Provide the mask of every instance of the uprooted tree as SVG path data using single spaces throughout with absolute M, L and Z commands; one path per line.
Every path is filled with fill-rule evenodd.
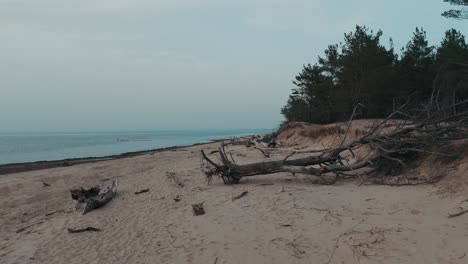
M 220 159 L 215 161 L 213 157 L 205 152 L 201 150 L 204 172 L 210 181 L 214 175 L 222 178 L 225 184 L 236 184 L 244 177 L 285 172 L 316 176 L 321 184 L 334 184 L 338 179 L 353 177 L 349 172 L 357 171 L 370 177 L 377 177 L 380 184 L 389 184 L 384 178 L 392 171 L 396 171 L 407 163 L 413 161 L 425 153 L 430 153 L 449 156 L 454 153 L 437 153 L 433 150 L 438 146 L 451 141 L 468 138 L 468 100 L 461 101 L 444 107 L 439 105 L 436 91 L 432 93 L 433 97 L 428 104 L 419 109 L 405 110 L 405 105 L 397 109 L 384 119 L 372 126 L 364 135 L 352 140 L 345 140 L 356 112 L 356 107 L 351 117 L 343 138 L 336 146 L 326 149 L 310 151 L 294 151 L 282 159 L 248 164 L 238 165 L 233 158 L 232 153 L 226 150 L 230 143 L 223 142 L 216 153 Z M 356 159 L 354 152 L 364 147 L 368 153 L 362 158 Z M 431 179 L 424 182 L 419 181 L 405 184 L 412 184 L 432 182 L 440 179 Z M 293 159 L 294 155 L 300 153 L 308 156 Z

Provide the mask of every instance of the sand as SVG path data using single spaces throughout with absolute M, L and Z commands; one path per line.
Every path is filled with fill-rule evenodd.
M 200 149 L 215 150 L 219 143 L 213 143 L 121 159 L 5 175 L 0 177 L 0 263 L 65 263 L 69 264 L 98 263 L 351 263 L 468 263 L 468 214 L 450 218 L 446 215 L 460 202 L 468 198 L 466 189 L 451 191 L 447 181 L 432 185 L 392 187 L 388 186 L 362 185 L 359 181 L 340 182 L 332 186 L 313 185 L 310 178 L 283 173 L 242 179 L 239 185 L 228 186 L 217 180 L 208 185 L 200 167 Z M 119 182 L 119 192 L 116 198 L 104 207 L 84 215 L 73 210 L 75 204 L 68 191 L 72 187 L 100 185 L 109 185 L 116 177 Z M 265 159 L 259 151 L 236 145 L 234 149 L 236 162 L 243 163 Z M 88 227 L 96 227 L 103 231 L 69 234 L 67 228 Z M 206 215 L 193 216 L 191 204 L 204 202 Z M 232 197 L 248 190 L 244 197 L 233 201 Z M 150 192 L 134 195 L 136 191 L 147 188 Z M 458 177 L 466 183 L 466 170 Z M 272 159 L 278 159 L 282 153 L 272 153 Z M 181 201 L 174 201 L 175 196 L 180 196 Z M 51 185 L 45 188 L 42 181 Z

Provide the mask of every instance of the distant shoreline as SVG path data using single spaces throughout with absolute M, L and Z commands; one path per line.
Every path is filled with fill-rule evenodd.
M 139 151 L 127 152 L 119 154 L 105 156 L 93 157 L 72 158 L 56 160 L 49 160 L 29 162 L 11 163 L 4 164 L 0 164 L 0 175 L 10 174 L 24 172 L 40 170 L 53 168 L 70 166 L 82 164 L 99 162 L 103 161 L 114 160 L 138 156 L 156 153 L 166 151 L 173 150 L 190 147 L 215 143 L 230 139 L 230 138 L 210 140 L 208 142 L 198 143 L 187 145 L 166 147 Z M 249 135 L 245 136 L 241 136 L 241 138 L 246 137 L 250 137 L 253 135 Z

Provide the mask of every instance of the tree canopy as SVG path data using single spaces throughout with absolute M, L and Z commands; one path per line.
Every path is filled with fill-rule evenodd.
M 468 11 L 465 9 L 449 9 L 451 10 L 444 11 L 442 14 L 442 16 L 449 18 L 467 19 L 468 17 Z M 444 0 L 444 2 L 447 2 L 451 4 L 451 5 L 462 6 L 468 6 L 468 0 Z
M 346 120 L 358 104 L 362 106 L 357 113 L 360 118 L 378 118 L 383 117 L 392 112 L 396 106 L 403 102 L 411 106 L 417 106 L 433 97 L 433 89 L 438 90 L 437 96 L 440 100 L 452 103 L 457 100 L 468 98 L 468 66 L 468 46 L 463 35 L 455 29 L 448 30 L 439 46 L 432 46 L 428 43 L 426 32 L 423 28 L 416 28 L 412 38 L 399 54 L 395 53 L 391 39 L 388 48 L 381 43 L 382 31 L 375 32 L 364 26 L 356 26 L 355 30 L 344 35 L 343 43 L 329 45 L 322 56 L 318 57 L 317 63 L 304 65 L 302 70 L 295 78 L 293 82 L 295 86 L 286 104 L 281 111 L 287 121 L 301 121 L 315 123 L 327 123 Z

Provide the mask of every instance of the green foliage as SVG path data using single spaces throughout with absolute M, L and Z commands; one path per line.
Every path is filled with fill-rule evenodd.
M 468 60 L 468 46 L 466 43 L 465 38 L 461 33 L 461 32 L 454 29 L 445 31 L 445 36 L 437 50 L 437 59 L 438 63 L 457 62 L 462 62 Z
M 441 87 L 441 93 L 438 97 L 448 104 L 464 98 L 468 98 L 468 64 L 468 51 L 468 46 L 463 35 L 459 31 L 452 29 L 445 32 L 445 36 L 440 45 L 437 49 L 436 64 L 439 70 L 435 80 L 438 87 Z
M 435 59 L 435 46 L 429 46 L 426 35 L 426 31 L 423 29 L 416 28 L 412 40 L 408 42 L 405 49 L 402 50 L 401 59 L 398 66 L 399 80 L 398 90 L 400 97 L 404 98 L 413 95 L 414 100 L 413 104 L 418 104 L 421 100 L 430 96 L 433 86 L 433 80 L 435 73 L 435 69 L 434 65 Z
M 296 76 L 293 82 L 297 87 L 293 90 L 287 103 L 281 111 L 287 121 L 300 121 L 316 123 L 327 123 L 346 120 L 356 105 L 361 104 L 365 106 L 358 113 L 358 118 L 376 118 L 383 117 L 393 111 L 395 105 L 410 98 L 408 106 L 417 106 L 431 98 L 435 84 L 442 91 L 437 95 L 442 99 L 450 97 L 452 104 L 456 98 L 468 98 L 468 77 L 467 67 L 459 66 L 468 61 L 468 46 L 463 35 L 458 31 L 452 29 L 447 31 L 445 37 L 439 47 L 429 46 L 425 30 L 417 27 L 412 38 L 401 52 L 400 56 L 396 55 L 392 43 L 388 49 L 381 43 L 382 31 L 373 32 L 366 27 L 356 26 L 355 31 L 345 34 L 343 43 L 331 45 L 324 51 L 324 56 L 319 56 L 316 64 L 304 65 L 302 71 Z
M 380 39 L 383 33 L 380 31 L 374 33 L 365 27 L 356 26 L 355 32 L 346 33 L 340 57 L 341 69 L 339 76 L 340 86 L 346 89 L 348 93 L 346 97 L 352 100 L 347 100 L 346 112 L 350 112 L 358 102 L 366 106 L 366 110 L 367 116 L 375 116 L 381 111 L 385 111 L 385 109 L 381 109 L 381 105 L 373 103 L 378 98 L 382 96 L 387 96 L 392 92 L 388 82 L 388 78 L 391 74 L 392 67 L 396 58 L 392 49 L 388 50 L 380 43 Z M 382 89 L 373 89 L 373 87 L 379 87 Z

